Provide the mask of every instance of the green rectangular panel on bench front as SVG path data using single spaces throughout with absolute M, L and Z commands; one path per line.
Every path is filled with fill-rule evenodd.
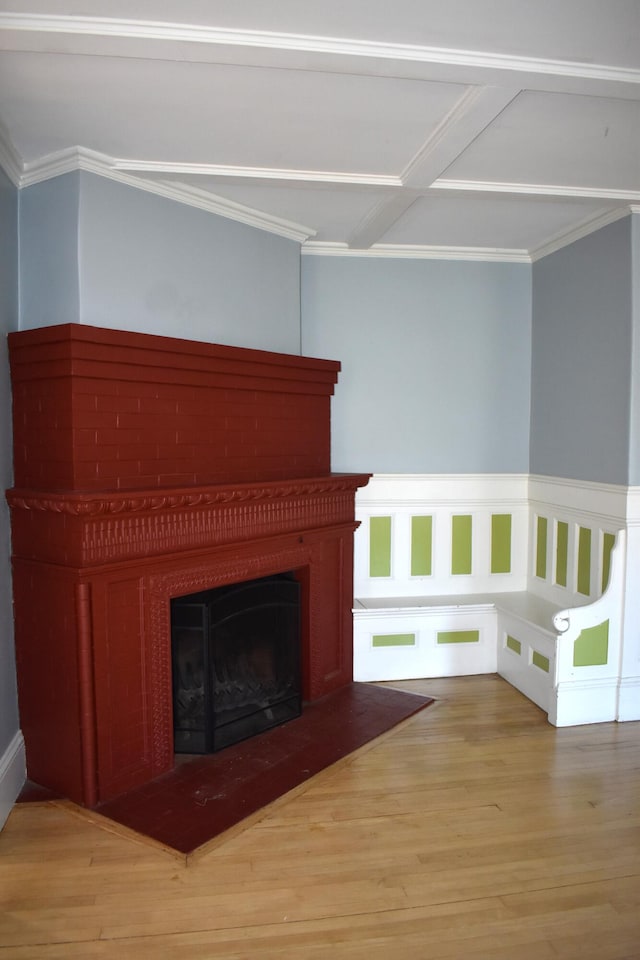
M 534 650 L 532 653 L 532 663 L 537 667 L 545 672 L 549 673 L 550 669 L 550 663 L 549 659 L 545 656 Z
M 509 573 L 511 569 L 511 536 L 512 518 L 510 514 L 493 514 L 491 520 L 491 573 Z
M 472 515 L 457 515 L 452 517 L 452 548 L 451 569 L 452 575 L 466 575 L 472 573 Z
M 376 647 L 411 646 L 415 646 L 415 634 L 394 634 L 390 635 L 372 635 L 372 646 Z
M 479 630 L 460 630 L 458 631 L 443 631 L 437 633 L 437 644 L 466 643 L 475 643 L 479 642 Z
M 546 579 L 547 571 L 547 517 L 537 516 L 536 539 L 536 576 L 542 579 Z
M 369 572 L 371 577 L 390 577 L 391 573 L 391 516 L 380 516 L 378 517 L 370 517 L 369 524 L 370 539 L 369 554 Z
M 555 583 L 563 587 L 567 587 L 568 551 L 568 523 L 564 521 L 558 521 L 556 529 L 556 562 Z
M 516 654 L 521 655 L 521 651 L 522 647 L 521 642 L 509 635 L 507 635 L 506 642 L 506 646 Z
M 411 516 L 411 576 L 430 576 L 432 572 L 432 516 Z
M 591 528 L 579 527 L 578 546 L 577 581 L 577 591 L 585 596 L 589 596 L 591 591 L 590 583 L 591 577 Z

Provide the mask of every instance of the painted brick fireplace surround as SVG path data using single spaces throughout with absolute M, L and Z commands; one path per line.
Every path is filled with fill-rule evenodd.
M 12 519 L 16 649 L 21 720 L 30 779 L 91 807 L 157 777 L 173 767 L 170 600 L 178 596 L 280 572 L 294 571 L 302 586 L 303 699 L 312 702 L 352 680 L 352 570 L 355 491 L 369 476 L 330 473 L 330 400 L 340 367 L 336 362 L 69 324 L 8 335 L 13 389 L 15 487 L 7 493 Z

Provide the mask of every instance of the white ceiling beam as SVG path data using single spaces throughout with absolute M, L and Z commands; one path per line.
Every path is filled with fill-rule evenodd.
M 523 88 L 635 98 L 640 94 L 640 69 L 580 61 L 521 56 L 491 52 L 347 38 L 219 28 L 201 25 L 114 18 L 0 12 L 0 50 L 47 52 L 68 54 L 116 56 L 285 68 L 473 84 L 515 85 Z
M 488 125 L 513 101 L 520 91 L 516 89 L 497 87 L 469 87 L 405 167 L 400 177 L 404 189 L 393 196 L 379 201 L 360 222 L 348 238 L 348 246 L 356 248 L 366 248 L 377 242 L 407 211 L 419 196 L 424 194 L 435 180 L 452 164 Z
M 347 239 L 348 246 L 360 249 L 368 248 L 387 232 L 393 224 L 405 214 L 419 196 L 415 191 L 409 189 L 400 191 L 391 197 L 386 197 L 377 202 L 360 222 Z
M 430 186 L 502 112 L 517 96 L 521 91 L 517 88 L 488 86 L 484 87 L 470 87 L 449 112 L 400 174 L 403 185 L 420 189 Z

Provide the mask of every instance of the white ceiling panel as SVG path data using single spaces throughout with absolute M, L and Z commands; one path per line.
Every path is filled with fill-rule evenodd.
M 361 0 L 328 0 L 315 4 L 287 0 L 79 0 L 12 0 L 11 11 L 0 10 L 0 162 L 19 188 L 76 169 L 85 169 L 295 239 L 319 253 L 415 252 L 500 257 L 535 256 L 640 207 L 640 1 L 631 0 L 398 0 L 394 4 Z
M 454 85 L 298 71 L 294 76 L 289 71 L 210 64 L 6 53 L 0 59 L 0 115 L 10 127 L 21 127 L 15 145 L 26 159 L 58 149 L 64 144 L 78 144 L 117 156 L 258 167 L 395 174 L 414 153 L 465 90 Z
M 345 242 L 352 230 L 354 223 L 358 223 L 369 211 L 373 205 L 392 196 L 390 192 L 371 188 L 356 190 L 338 186 L 318 186 L 306 184 L 291 186 L 241 184 L 233 185 L 203 177 L 177 178 L 177 182 L 181 182 L 198 189 L 207 189 L 218 196 L 276 217 L 280 217 L 301 225 L 313 225 L 315 240 Z
M 385 244 L 490 247 L 504 249 L 515 248 L 535 250 L 550 239 L 570 229 L 579 223 L 599 217 L 605 211 L 601 203 L 585 201 L 538 200 L 513 197 L 489 197 L 474 195 L 469 197 L 441 197 L 433 196 L 418 199 L 407 212 L 379 241 Z
M 640 190 L 640 102 L 591 97 L 523 92 L 477 139 L 446 172 L 446 178 L 519 183 L 560 184 L 570 186 Z
M 62 16 L 116 18 L 168 23 L 199 24 L 223 29 L 358 40 L 371 43 L 400 44 L 518 56 L 606 64 L 640 68 L 640 7 L 637 0 L 396 0 L 392 3 L 375 0 L 323 0 L 317 3 L 284 0 L 192 0 L 110 0 L 10 0 L 11 11 Z

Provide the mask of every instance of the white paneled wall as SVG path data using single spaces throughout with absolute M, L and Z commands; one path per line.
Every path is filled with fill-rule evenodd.
M 354 674 L 357 680 L 377 680 L 499 672 L 548 712 L 551 721 L 559 725 L 613 719 L 640 719 L 640 640 L 637 632 L 627 633 L 627 622 L 640 627 L 640 616 L 628 599 L 629 569 L 640 573 L 640 516 L 633 515 L 633 504 L 640 499 L 624 487 L 523 475 L 376 475 L 357 495 L 358 528 L 355 545 Z

